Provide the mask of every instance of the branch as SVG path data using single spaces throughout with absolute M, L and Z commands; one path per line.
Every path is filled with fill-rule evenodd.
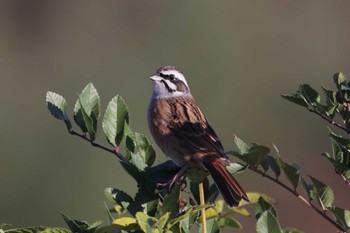
M 313 109 L 308 108 L 309 111 L 317 115 L 328 122 L 329 123 L 333 125 L 346 132 L 346 133 L 350 135 L 350 130 L 349 130 L 343 126 L 329 118 L 328 118 L 323 115 L 319 113 Z
M 312 203 L 310 202 L 301 195 L 295 190 L 289 187 L 276 178 L 273 177 L 269 175 L 255 167 L 251 166 L 249 166 L 249 169 L 263 176 L 279 185 L 288 191 L 300 200 L 305 204 L 311 208 L 315 211 L 330 223 L 335 227 L 341 232 L 346 233 L 347 231 L 348 230 L 344 229 L 340 226 L 323 211 L 318 208 Z
M 85 134 L 81 134 L 77 132 L 72 129 L 68 129 L 68 132 L 72 135 L 78 136 L 79 137 L 89 142 L 92 146 L 97 147 L 113 154 L 119 159 L 123 161 L 126 161 L 125 157 L 121 154 L 115 150 L 110 149 L 93 141 L 92 141 L 88 138 L 87 138 Z

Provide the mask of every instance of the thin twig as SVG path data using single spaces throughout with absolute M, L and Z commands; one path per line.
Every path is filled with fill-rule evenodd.
M 323 115 L 319 113 L 313 109 L 308 108 L 309 111 L 316 114 L 317 115 L 328 122 L 329 123 L 335 126 L 344 131 L 348 134 L 350 135 L 350 130 L 349 130 L 343 126 L 329 118 L 328 118 Z
M 203 206 L 201 210 L 201 215 L 202 229 L 202 233 L 206 233 L 207 232 L 206 221 L 205 203 L 204 192 L 203 181 L 201 181 L 200 180 L 199 185 L 198 189 L 199 187 L 200 204 L 201 205 Z
M 300 200 L 305 204 L 311 208 L 324 218 L 341 232 L 347 232 L 347 230 L 342 228 L 341 226 L 340 226 L 323 211 L 317 208 L 314 204 L 310 202 L 301 195 L 295 190 L 289 187 L 276 178 L 273 177 L 269 175 L 255 167 L 249 166 L 249 169 L 265 177 L 281 186 L 292 194 Z
M 72 129 L 69 129 L 68 132 L 72 135 L 78 136 L 79 137 L 89 142 L 92 146 L 97 147 L 113 154 L 119 159 L 123 161 L 125 161 L 125 157 L 121 154 L 119 153 L 115 150 L 108 148 L 93 141 L 92 141 L 83 134 L 81 134 L 77 132 Z

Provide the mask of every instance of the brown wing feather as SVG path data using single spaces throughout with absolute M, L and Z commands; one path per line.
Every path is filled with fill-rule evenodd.
M 175 102 L 172 106 L 171 113 L 173 120 L 169 122 L 168 126 L 171 132 L 180 138 L 185 139 L 187 143 L 191 145 L 198 150 L 211 154 L 215 154 L 220 157 L 227 157 L 224 152 L 223 147 L 218 137 L 210 125 L 208 121 L 200 110 L 192 97 L 179 97 L 173 100 Z M 183 106 L 183 103 L 186 103 L 186 107 Z

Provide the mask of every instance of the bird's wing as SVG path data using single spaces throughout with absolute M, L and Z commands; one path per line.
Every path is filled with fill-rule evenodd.
M 191 146 L 196 151 L 201 151 L 206 153 L 215 154 L 221 157 L 227 158 L 220 140 L 215 132 L 197 105 L 194 101 L 186 101 L 186 113 L 181 116 L 175 114 L 182 114 L 178 112 L 173 112 L 174 118 L 168 126 L 173 134 L 174 134 L 183 141 L 184 146 Z

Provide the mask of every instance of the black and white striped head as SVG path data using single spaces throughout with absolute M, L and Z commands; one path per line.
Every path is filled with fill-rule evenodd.
M 154 75 L 150 77 L 153 81 L 153 94 L 152 98 L 168 98 L 172 97 L 185 96 L 190 94 L 190 90 L 188 85 L 184 76 L 180 70 L 173 66 L 165 66 L 158 69 Z

